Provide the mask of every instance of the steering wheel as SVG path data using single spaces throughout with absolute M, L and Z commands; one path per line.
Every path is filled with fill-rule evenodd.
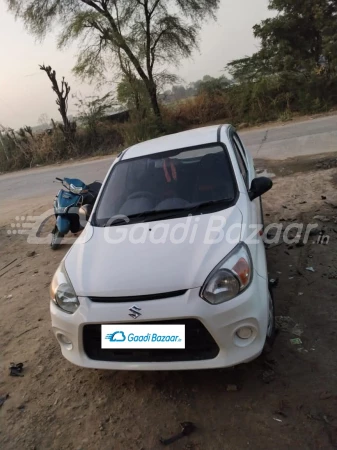
M 148 198 L 155 201 L 156 199 L 156 195 L 148 191 L 137 191 L 139 192 L 135 192 L 128 197 L 127 200 L 135 199 L 140 198 Z

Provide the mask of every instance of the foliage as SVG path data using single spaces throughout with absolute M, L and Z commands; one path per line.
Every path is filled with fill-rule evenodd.
M 252 56 L 233 61 L 228 65 L 228 69 L 234 79 L 240 82 L 257 79 L 262 76 L 289 73 L 304 74 L 308 77 L 318 73 L 334 77 L 337 73 L 337 4 L 335 0 L 270 0 L 269 9 L 278 11 L 277 17 L 269 18 L 254 26 L 254 35 L 261 40 L 261 49 Z
M 275 18 L 264 20 L 261 24 L 254 26 L 254 35 L 261 40 L 262 48 L 262 56 L 269 59 L 269 66 L 271 73 L 287 71 L 311 73 L 324 64 L 328 72 L 336 70 L 337 30 L 337 5 L 335 0 L 270 0 L 269 9 L 277 10 L 278 14 Z
M 277 16 L 265 20 L 254 26 L 254 35 L 261 40 L 261 49 L 251 56 L 232 61 L 227 66 L 227 70 L 233 78 L 235 86 L 230 89 L 230 93 L 235 93 L 235 103 L 232 101 L 232 109 L 235 117 L 240 117 L 245 121 L 261 121 L 279 118 L 291 118 L 293 112 L 311 112 L 326 111 L 337 103 L 337 3 L 332 0 L 270 0 L 269 8 L 278 12 Z
M 88 96 L 84 98 L 78 96 L 76 97 L 77 101 L 75 105 L 78 109 L 78 113 L 77 117 L 80 123 L 86 128 L 94 139 L 98 136 L 98 125 L 101 120 L 105 115 L 106 113 L 114 104 L 111 93 L 108 93 L 102 97 L 96 96 Z
M 128 79 L 125 75 L 117 86 L 117 99 L 120 104 L 126 107 L 131 110 L 141 111 L 146 110 L 150 107 L 150 104 L 146 89 L 142 81 L 134 76 Z
M 158 124 L 154 117 L 140 117 L 137 115 L 132 117 L 128 122 L 117 126 L 117 130 L 119 131 L 123 138 L 124 145 L 127 147 L 134 144 L 150 139 L 158 137 L 161 135 L 161 128 Z
M 198 83 L 198 93 L 201 94 L 205 94 L 209 96 L 210 97 L 215 97 L 220 94 L 229 86 L 230 86 L 231 82 L 226 76 L 223 75 L 218 78 L 216 78 L 208 76 L 204 76 L 202 81 Z
M 183 129 L 189 128 L 191 126 L 198 126 L 222 119 L 228 116 L 228 111 L 227 98 L 225 93 L 210 96 L 204 92 L 198 95 L 185 100 L 174 105 L 169 109 L 172 121 L 176 122 L 179 127 Z

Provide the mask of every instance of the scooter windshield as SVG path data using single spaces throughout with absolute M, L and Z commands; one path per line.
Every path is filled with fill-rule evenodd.
M 70 191 L 75 194 L 80 194 L 84 191 L 87 190 L 87 187 L 85 183 L 78 179 L 64 178 L 64 182 Z

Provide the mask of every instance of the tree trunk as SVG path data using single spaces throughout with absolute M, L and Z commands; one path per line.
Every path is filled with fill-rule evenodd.
M 147 88 L 149 95 L 151 104 L 153 111 L 154 114 L 159 121 L 160 122 L 162 122 L 161 112 L 159 106 L 157 95 L 156 85 L 153 81 L 149 81 L 147 84 Z
M 144 9 L 146 21 L 146 63 L 148 79 L 148 83 L 146 85 L 148 91 L 153 112 L 158 122 L 158 125 L 161 131 L 164 127 L 161 114 L 158 102 L 157 93 L 157 88 L 153 78 L 153 65 L 151 62 L 151 16 L 154 10 L 154 9 L 150 13 L 149 8 L 148 0 L 144 0 Z
M 159 127 L 162 128 L 164 127 L 162 120 L 161 112 L 159 106 L 157 95 L 157 89 L 154 80 L 147 76 L 143 70 L 141 68 L 139 71 L 139 67 L 135 66 L 136 69 L 138 73 L 145 85 L 149 96 L 152 110 L 158 122 Z

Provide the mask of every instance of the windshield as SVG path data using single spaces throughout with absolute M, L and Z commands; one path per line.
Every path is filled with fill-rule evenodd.
M 65 181 L 68 185 L 72 185 L 78 188 L 86 189 L 87 185 L 86 187 L 85 183 L 78 179 L 66 178 L 64 178 L 64 183 Z
M 225 209 L 233 205 L 236 195 L 236 185 L 227 150 L 220 143 L 197 148 L 176 150 L 143 156 L 138 158 L 122 160 L 114 166 L 106 183 L 93 218 L 93 225 L 98 226 L 114 225 L 121 224 L 121 216 L 129 218 L 124 223 L 131 223 L 202 213 Z

